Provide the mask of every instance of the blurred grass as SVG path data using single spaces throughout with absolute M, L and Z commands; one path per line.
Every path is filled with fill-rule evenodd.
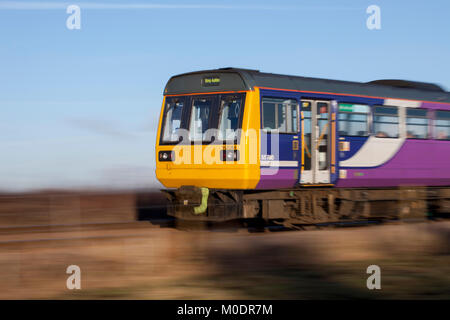
M 229 299 L 450 299 L 450 255 L 446 254 L 415 256 L 417 255 L 404 255 L 372 261 L 363 260 L 340 262 L 329 264 L 292 263 L 292 259 L 284 259 L 290 257 L 289 249 L 280 248 L 274 260 L 270 264 L 257 258 L 259 252 L 245 256 L 253 262 L 247 264 L 242 262 L 243 256 L 217 253 L 205 259 L 202 263 L 209 263 L 215 271 L 204 275 L 148 282 L 137 286 L 113 288 L 88 289 L 77 292 L 68 292 L 55 298 L 70 299 Z M 367 266 L 373 263 L 381 267 L 381 290 L 367 290 L 366 281 L 369 276 L 366 272 Z
M 325 228 L 321 230 L 263 233 L 248 233 L 244 230 L 233 231 L 177 230 L 166 228 L 149 229 L 145 235 L 133 237 L 134 230 L 108 230 L 67 232 L 57 236 L 68 237 L 103 236 L 108 233 L 123 237 L 99 240 L 87 239 L 78 241 L 21 243 L 11 246 L 4 244 L 0 251 L 0 299 L 258 299 L 450 299 L 450 221 L 412 223 L 348 228 Z M 4 226 L 31 224 L 131 220 L 136 218 L 135 206 L 136 196 L 132 194 L 94 194 L 88 193 L 56 195 L 43 194 L 26 198 L 3 196 L 0 200 L 0 219 Z M 73 264 L 79 265 L 82 271 L 82 289 L 70 291 L 66 287 L 66 267 Z M 367 267 L 373 264 L 381 267 L 381 290 L 367 290 Z M 48 234 L 25 233 L 0 235 L 2 241 L 48 238 Z M 156 195 L 145 197 L 146 205 L 154 203 Z

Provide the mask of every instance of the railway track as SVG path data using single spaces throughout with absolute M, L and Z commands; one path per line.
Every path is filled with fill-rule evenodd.
M 97 240 L 95 241 L 123 238 L 127 239 L 145 236 L 146 234 L 127 233 L 129 234 L 120 234 L 112 235 L 96 236 L 62 237 L 54 237 L 31 239 L 20 239 L 4 240 L 0 240 L 0 248 L 6 246 L 10 247 L 11 246 L 19 246 L 37 244 L 45 244 L 58 242 L 59 243 L 63 242 L 67 242 L 72 244 L 77 241 Z
M 134 238 L 151 237 L 157 227 L 148 221 L 131 221 L 129 222 L 115 222 L 57 225 L 18 226 L 8 227 L 0 227 L 0 248 L 4 248 L 38 246 L 53 244 L 66 244 L 75 245 L 79 242 L 88 241 L 98 241 L 118 239 L 130 239 Z M 168 219 L 166 222 L 167 229 L 185 231 L 227 232 L 253 233 L 291 231 L 315 229 L 331 226 L 304 226 L 301 228 L 288 228 L 284 226 L 275 224 L 265 225 L 260 227 L 243 223 L 219 223 L 214 224 L 190 223 L 176 223 Z
M 150 237 L 156 227 L 148 221 L 128 221 L 124 222 L 112 222 L 52 225 L 17 226 L 5 227 L 0 227 L 0 248 L 5 247 L 43 245 L 62 243 L 73 244 L 84 241 L 98 241 L 125 238 L 123 239 L 129 239 L 141 237 Z
M 0 226 L 0 235 L 18 234 L 39 233 L 49 233 L 62 232 L 84 230 L 84 231 L 93 230 L 112 229 L 135 228 L 149 228 L 148 224 L 144 221 L 140 221 L 132 220 L 133 221 L 109 222 L 83 223 L 61 224 L 33 225 L 7 226 Z
M 31 232 L 23 233 L 0 233 L 0 248 L 11 248 L 18 247 L 22 248 L 54 244 L 52 245 L 61 244 L 74 245 L 88 241 L 93 241 L 98 242 L 107 240 L 124 239 L 149 238 L 154 234 L 156 228 L 147 222 L 136 222 L 134 223 L 103 223 L 101 228 L 96 227 L 92 228 L 78 229 L 73 228 L 68 230 L 67 226 L 57 229 L 49 227 L 47 232 L 40 226 Z M 227 232 L 237 232 L 246 234 L 259 233 L 289 232 L 338 228 L 361 227 L 375 225 L 391 225 L 392 222 L 384 223 L 380 221 L 352 221 L 347 223 L 330 223 L 324 224 L 296 226 L 291 228 L 281 225 L 272 224 L 259 227 L 244 225 L 237 226 L 223 225 L 222 224 L 209 226 L 199 225 L 172 225 L 166 229 L 182 231 Z M 401 223 L 416 222 L 420 221 L 401 221 Z M 98 231 L 104 231 L 105 234 L 98 235 Z M 421 223 L 428 223 L 422 220 Z M 33 234 L 39 237 L 32 237 Z M 8 236 L 11 238 L 3 239 Z
M 324 229 L 329 228 L 340 228 L 357 227 L 384 224 L 433 221 L 436 219 L 380 220 L 372 219 L 355 220 L 299 225 L 291 225 L 275 221 L 268 223 L 261 219 L 251 219 L 239 221 L 221 222 L 179 221 L 167 215 L 164 205 L 159 204 L 153 205 L 148 205 L 136 207 L 136 211 L 141 213 L 137 214 L 136 219 L 123 221 L 87 222 L 63 224 L 12 225 L 0 226 L 0 247 L 19 245 L 20 246 L 26 245 L 56 243 L 65 243 L 88 240 L 97 241 L 116 238 L 126 238 L 147 237 L 158 228 L 167 228 L 188 231 L 231 232 L 257 233 Z

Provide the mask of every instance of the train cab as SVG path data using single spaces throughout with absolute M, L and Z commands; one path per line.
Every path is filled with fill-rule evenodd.
M 157 177 L 166 187 L 173 188 L 189 185 L 211 188 L 254 189 L 259 181 L 259 131 L 254 129 L 259 127 L 259 100 L 258 92 L 250 89 L 239 73 L 222 70 L 211 72 L 203 72 L 193 73 L 177 76 L 170 79 L 164 91 L 164 97 L 156 146 L 157 165 L 156 170 Z

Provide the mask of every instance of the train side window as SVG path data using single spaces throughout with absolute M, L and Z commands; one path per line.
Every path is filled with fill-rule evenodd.
M 276 123 L 276 104 L 271 102 L 265 101 L 263 101 L 263 115 L 262 113 L 263 119 L 263 129 L 267 131 L 275 130 L 277 128 Z
M 338 124 L 339 130 L 339 135 L 344 136 L 360 136 L 364 137 L 369 135 L 369 130 L 368 119 L 370 108 L 366 105 L 351 104 L 345 103 L 340 103 L 339 106 L 339 120 Z
M 428 139 L 428 125 L 429 121 L 427 117 L 427 110 L 423 109 L 407 108 L 406 111 L 406 121 L 407 139 Z
M 373 110 L 373 124 L 375 136 L 381 138 L 399 138 L 399 120 L 398 111 L 397 107 L 377 106 Z
M 434 130 L 434 137 L 439 140 L 450 140 L 450 111 L 436 111 L 435 115 Z
M 178 133 L 181 125 L 181 119 L 184 102 L 177 99 L 173 99 L 175 100 L 168 101 L 166 105 L 164 119 L 165 119 L 164 124 L 162 139 L 165 142 L 178 142 L 179 137 Z
M 262 114 L 262 118 L 263 129 L 268 132 L 289 133 L 298 133 L 298 124 L 297 102 L 294 100 L 286 99 L 273 99 L 263 98 Z

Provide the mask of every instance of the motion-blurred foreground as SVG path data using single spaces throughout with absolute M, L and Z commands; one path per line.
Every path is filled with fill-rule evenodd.
M 302 231 L 276 231 L 254 232 L 246 228 L 226 226 L 210 229 L 177 228 L 164 219 L 164 200 L 156 193 L 47 192 L 30 194 L 5 194 L 0 196 L 0 299 L 106 299 L 110 298 L 131 299 L 332 299 L 336 298 L 403 299 L 415 298 L 450 299 L 450 221 L 433 221 L 417 223 L 389 224 L 344 228 L 329 227 Z M 67 277 L 66 270 L 72 264 L 81 268 L 81 290 L 69 290 L 66 286 Z M 366 284 L 369 275 L 365 272 L 369 265 L 378 265 L 381 269 L 381 290 L 368 290 Z M 152 215 L 153 221 L 144 221 Z

